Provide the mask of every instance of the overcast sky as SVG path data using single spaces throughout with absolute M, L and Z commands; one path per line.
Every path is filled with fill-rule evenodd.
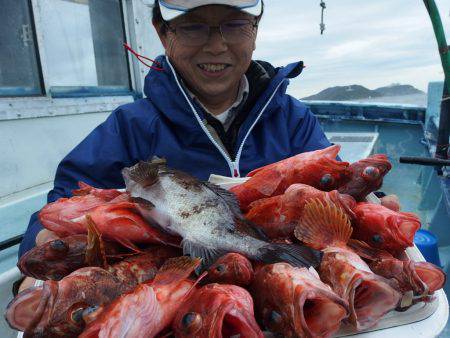
M 291 82 L 289 92 L 297 97 L 302 97 L 313 94 L 330 86 L 360 84 L 372 89 L 394 83 L 410 84 L 426 92 L 428 81 L 443 81 L 443 73 L 431 22 L 422 0 L 325 0 L 326 5 L 325 18 L 326 30 L 323 36 L 320 35 L 320 0 L 266 0 L 266 11 L 260 29 L 254 58 L 268 61 L 278 66 L 302 59 L 307 67 L 302 75 Z M 446 32 L 447 42 L 450 42 L 450 0 L 436 0 Z

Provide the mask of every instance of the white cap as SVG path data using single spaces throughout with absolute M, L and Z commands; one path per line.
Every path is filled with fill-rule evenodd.
M 262 11 L 262 1 L 260 0 L 200 0 L 159 0 L 160 7 L 162 16 L 165 21 L 169 21 L 197 7 L 209 5 L 225 5 L 235 7 L 242 11 L 254 16 L 259 16 Z

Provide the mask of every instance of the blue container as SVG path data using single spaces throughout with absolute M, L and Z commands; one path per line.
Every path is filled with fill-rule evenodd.
M 426 260 L 427 261 L 432 263 L 440 267 L 441 267 L 441 264 L 439 256 L 438 247 L 438 242 L 437 238 L 434 234 L 427 230 L 419 229 L 415 235 L 414 242 Z

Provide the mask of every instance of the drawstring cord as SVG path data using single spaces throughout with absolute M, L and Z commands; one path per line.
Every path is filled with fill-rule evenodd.
M 139 54 L 132 49 L 128 44 L 124 43 L 123 44 L 124 48 L 131 52 L 138 60 L 139 61 L 146 66 L 157 71 L 163 71 L 164 69 L 160 67 L 156 67 L 148 64 L 144 61 L 141 59 L 144 59 L 152 62 L 158 65 L 159 66 L 161 66 L 161 64 L 157 61 L 144 56 Z

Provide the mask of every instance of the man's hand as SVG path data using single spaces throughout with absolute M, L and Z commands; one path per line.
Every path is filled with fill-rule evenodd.
M 388 195 L 386 196 L 381 198 L 381 204 L 385 207 L 397 212 L 400 211 L 401 206 L 400 205 L 399 199 L 397 195 Z
M 19 293 L 26 289 L 27 289 L 34 286 L 36 279 L 35 279 L 31 277 L 25 277 L 20 286 L 18 290 Z
M 37 234 L 36 239 L 36 246 L 38 246 L 43 244 L 49 241 L 60 238 L 55 234 L 55 233 L 49 230 L 45 229 L 43 229 Z

